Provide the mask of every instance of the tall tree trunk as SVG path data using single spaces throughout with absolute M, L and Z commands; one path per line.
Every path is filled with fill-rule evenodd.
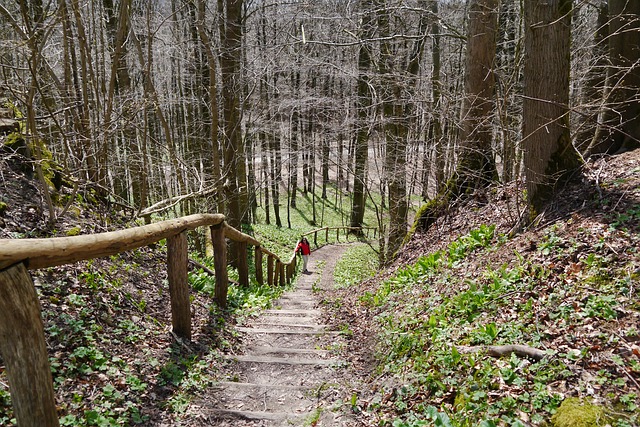
M 298 140 L 299 136 L 299 106 L 294 106 L 291 116 L 291 126 L 290 124 L 291 139 L 290 143 L 291 147 L 290 161 L 292 165 L 290 176 L 290 208 L 296 208 L 296 202 L 298 183 L 299 153 L 299 144 Z M 294 93 L 299 95 L 300 77 L 300 73 L 297 69 L 292 76 Z
M 441 35 L 440 21 L 438 18 L 438 4 L 439 0 L 431 0 L 431 11 L 434 17 L 431 27 L 432 35 L 432 65 L 433 67 L 431 80 L 432 86 L 432 107 L 433 117 L 430 123 L 430 138 L 433 142 L 435 154 L 434 158 L 435 180 L 435 189 L 437 193 L 442 189 L 445 183 L 445 152 L 447 147 L 443 137 L 441 117 L 441 101 L 442 93 L 441 70 Z M 428 185 L 422 191 L 424 199 L 428 198 Z M 428 183 L 428 179 L 425 179 L 425 183 Z
M 245 155 L 241 132 L 241 110 L 240 99 L 242 87 L 240 67 L 241 63 L 242 21 L 243 0 L 218 0 L 219 10 L 221 14 L 220 37 L 222 44 L 220 64 L 222 80 L 223 118 L 223 142 L 225 182 L 225 195 L 228 202 L 228 224 L 240 230 L 243 217 L 243 211 L 241 205 L 242 197 L 241 192 L 246 192 L 246 187 L 240 187 L 246 181 L 246 177 L 239 176 L 245 169 Z
M 523 137 L 524 160 L 528 201 L 533 209 L 532 213 L 540 212 L 546 203 L 551 199 L 556 183 L 567 178 L 569 174 L 579 166 L 579 159 L 576 151 L 571 144 L 569 130 L 569 93 L 571 0 L 549 0 L 545 2 L 525 1 L 524 15 L 525 19 L 525 57 L 524 74 Z
M 492 114 L 494 109 L 495 82 L 494 69 L 498 15 L 498 0 L 472 0 L 469 9 L 468 30 L 465 71 L 465 96 L 462 109 L 463 124 L 460 139 L 460 159 L 458 165 L 458 193 L 463 194 L 479 188 L 488 186 L 491 181 L 498 177 L 492 148 L 493 134 Z
M 358 53 L 358 71 L 356 109 L 355 147 L 354 154 L 355 160 L 353 182 L 353 197 L 350 223 L 350 227 L 362 227 L 364 219 L 366 200 L 365 184 L 366 180 L 366 168 L 368 157 L 369 127 L 368 119 L 373 101 L 373 96 L 371 92 L 369 74 L 372 66 L 371 49 L 371 43 L 375 30 L 374 16 L 372 11 L 373 5 L 372 0 L 366 0 L 362 2 L 363 11 L 361 29 L 361 42 Z
M 322 175 L 322 199 L 325 200 L 327 199 L 327 187 L 329 183 L 329 164 L 330 144 L 328 138 L 324 136 L 321 143 L 322 145 L 321 149 L 322 151 L 321 161 Z
M 197 29 L 207 55 L 209 72 L 208 87 L 209 94 L 208 97 L 210 105 L 210 113 L 211 117 L 209 126 L 210 152 L 210 156 L 209 160 L 212 164 L 211 171 L 211 179 L 217 190 L 213 205 L 214 211 L 225 212 L 224 196 L 223 198 L 224 190 L 221 167 L 220 146 L 218 134 L 219 128 L 218 90 L 217 85 L 217 57 L 212 39 L 209 35 L 205 25 L 205 16 L 206 4 L 205 0 L 198 0 L 198 8 Z
M 395 60 L 391 40 L 387 37 L 391 34 L 389 29 L 390 13 L 389 5 L 385 4 L 378 10 L 378 26 L 382 39 L 380 47 L 380 69 L 382 89 L 382 107 L 384 119 L 384 134 L 386 150 L 385 165 L 385 174 L 388 185 L 389 207 L 389 241 L 387 247 L 387 260 L 391 260 L 400 248 L 407 232 L 407 223 L 408 205 L 406 184 L 406 158 L 409 130 L 415 116 L 415 110 L 411 98 L 417 84 L 427 30 L 427 22 L 426 13 L 420 16 L 419 31 L 420 37 L 416 39 L 411 47 L 405 69 L 394 66 Z M 426 2 L 421 2 L 422 6 L 426 6 Z
M 608 137 L 600 146 L 598 151 L 613 153 L 619 150 L 628 150 L 640 147 L 640 39 L 638 35 L 640 31 L 640 1 L 622 0 L 609 0 L 609 59 L 611 64 L 608 70 L 608 84 L 611 89 L 609 106 L 604 121 L 611 131 Z

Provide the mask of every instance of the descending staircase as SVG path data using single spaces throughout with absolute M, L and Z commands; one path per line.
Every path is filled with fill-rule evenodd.
M 285 294 L 277 301 L 272 310 L 267 310 L 248 327 L 237 327 L 238 331 L 246 335 L 246 350 L 243 355 L 228 356 L 233 366 L 233 381 L 219 382 L 202 403 L 208 415 L 208 426 L 346 426 L 351 425 L 347 416 L 337 402 L 342 395 L 340 390 L 344 383 L 345 363 L 334 355 L 331 349 L 341 345 L 342 338 L 339 333 L 320 323 L 322 313 L 317 307 L 319 298 L 313 291 L 314 287 L 332 277 L 336 259 L 335 252 L 337 248 L 326 249 L 326 259 L 323 255 L 322 249 L 316 252 L 310 261 L 310 267 L 313 272 L 320 261 L 326 262 L 322 273 L 316 271 L 310 275 L 300 275 L 296 290 Z M 329 250 L 333 252 L 329 258 Z

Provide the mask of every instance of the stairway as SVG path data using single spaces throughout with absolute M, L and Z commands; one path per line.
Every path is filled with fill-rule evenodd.
M 345 251 L 341 246 L 316 250 L 310 260 L 311 275 L 299 275 L 296 289 L 283 295 L 274 305 L 274 309 L 265 311 L 248 326 L 235 328 L 245 336 L 246 349 L 243 355 L 227 356 L 233 365 L 234 381 L 220 382 L 208 393 L 207 400 L 201 404 L 207 407 L 208 423 L 202 425 L 221 426 L 337 426 L 349 426 L 350 421 L 338 403 L 343 394 L 345 363 L 334 355 L 331 350 L 341 345 L 342 336 L 321 323 L 321 312 L 318 308 L 318 296 L 312 289 L 325 283 L 330 285 L 336 259 L 336 250 Z M 322 272 L 317 269 L 317 265 L 323 265 Z

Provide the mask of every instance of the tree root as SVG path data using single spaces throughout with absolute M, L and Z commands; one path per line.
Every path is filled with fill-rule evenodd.
M 485 346 L 460 346 L 456 349 L 461 353 L 466 353 L 464 354 L 479 352 L 485 352 L 490 356 L 498 358 L 499 357 L 508 356 L 514 353 L 518 356 L 523 357 L 527 357 L 537 361 L 543 359 L 547 354 L 545 351 L 525 345 L 487 345 Z

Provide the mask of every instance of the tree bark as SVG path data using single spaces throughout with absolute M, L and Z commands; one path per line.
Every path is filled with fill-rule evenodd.
M 611 131 L 607 139 L 599 146 L 597 151 L 612 153 L 622 150 L 629 150 L 640 147 L 640 38 L 638 34 L 640 30 L 640 2 L 625 0 L 609 0 L 609 59 L 611 64 L 608 70 L 608 83 L 611 89 L 608 108 L 604 121 Z
M 371 52 L 371 42 L 375 29 L 375 23 L 372 10 L 373 0 L 366 0 L 362 2 L 363 12 L 361 28 L 362 35 L 358 53 L 358 77 L 357 84 L 355 146 L 354 155 L 353 198 L 350 225 L 357 228 L 362 227 L 364 219 L 366 200 L 365 186 L 366 182 L 366 168 L 368 157 L 369 127 L 368 119 L 373 101 L 373 96 L 371 92 L 369 75 L 372 63 Z
M 496 49 L 496 34 L 498 19 L 498 0 L 472 0 L 469 9 L 465 72 L 465 94 L 462 110 L 463 123 L 460 138 L 460 159 L 458 163 L 458 192 L 462 194 L 487 186 L 498 177 L 492 148 L 493 130 L 492 116 L 494 108 L 495 83 L 494 68 Z
M 569 95 L 571 0 L 549 0 L 545 2 L 525 1 L 525 46 L 523 124 L 523 146 L 527 193 L 529 204 L 533 209 L 532 214 L 540 212 L 545 204 L 551 199 L 557 183 L 567 179 L 570 173 L 580 165 L 578 155 L 571 143 L 569 127 Z

